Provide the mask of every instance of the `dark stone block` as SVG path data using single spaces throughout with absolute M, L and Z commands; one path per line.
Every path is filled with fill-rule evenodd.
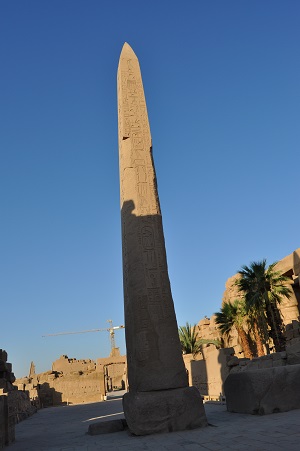
M 252 370 L 237 373 L 229 374 L 224 384 L 224 388 L 226 397 L 227 410 L 231 412 L 254 414 L 259 414 L 261 415 L 287 411 L 300 408 L 300 364 L 283 366 L 264 369 Z
M 97 435 L 111 433 L 123 431 L 127 426 L 126 420 L 124 419 L 120 419 L 118 420 L 114 420 L 98 422 L 93 424 L 89 425 L 88 432 L 86 432 L 90 435 Z
M 7 360 L 7 352 L 4 350 L 0 349 L 0 360 L 4 361 L 5 363 Z
M 175 389 L 147 392 L 130 392 L 125 394 L 123 398 L 123 405 L 125 416 L 130 432 L 135 435 L 146 435 L 150 434 L 185 430 L 198 428 L 207 426 L 207 420 L 201 396 L 199 391 L 195 386 Z

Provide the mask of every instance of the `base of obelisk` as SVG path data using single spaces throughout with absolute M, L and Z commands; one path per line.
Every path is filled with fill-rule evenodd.
M 196 387 L 181 388 L 157 391 L 145 392 L 132 392 L 126 393 L 123 397 L 123 408 L 128 427 L 131 433 L 135 435 L 144 435 L 167 432 L 186 430 L 204 427 L 208 425 L 201 395 Z

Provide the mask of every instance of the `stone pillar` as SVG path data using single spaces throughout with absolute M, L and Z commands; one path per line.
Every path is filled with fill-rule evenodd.
M 176 430 L 189 429 L 206 425 L 207 421 L 199 392 L 195 387 L 189 387 L 178 335 L 178 329 L 169 280 L 162 223 L 152 152 L 151 136 L 141 75 L 138 59 L 129 45 L 125 43 L 121 53 L 118 70 L 118 112 L 122 234 L 123 258 L 124 298 L 129 391 L 124 397 L 123 401 L 125 417 L 132 433 L 139 435 Z

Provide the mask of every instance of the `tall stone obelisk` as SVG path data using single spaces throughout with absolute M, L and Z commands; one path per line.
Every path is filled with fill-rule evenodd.
M 118 102 L 119 148 L 121 201 L 125 325 L 128 371 L 129 393 L 125 394 L 123 401 L 125 417 L 132 434 L 143 435 L 158 432 L 189 429 L 206 425 L 207 421 L 199 392 L 195 387 L 188 387 L 188 380 L 182 356 L 174 307 L 168 273 L 164 238 L 152 151 L 151 136 L 141 75 L 138 59 L 129 45 L 125 42 L 120 57 L 118 71 Z

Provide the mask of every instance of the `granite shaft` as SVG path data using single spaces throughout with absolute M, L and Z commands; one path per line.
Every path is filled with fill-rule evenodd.
M 178 329 L 169 280 L 162 222 L 152 151 L 151 135 L 139 62 L 131 47 L 125 42 L 120 57 L 118 71 L 118 115 L 121 207 L 125 321 L 129 392 L 145 392 L 180 388 L 188 385 L 178 334 Z

